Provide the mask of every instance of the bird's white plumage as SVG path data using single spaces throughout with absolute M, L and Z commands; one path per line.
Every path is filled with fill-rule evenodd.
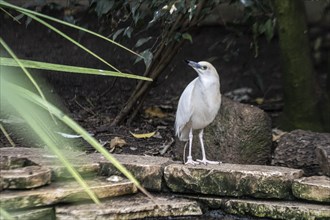
M 203 61 L 196 63 L 189 60 L 188 64 L 193 67 L 199 76 L 192 81 L 188 85 L 183 92 L 179 100 L 176 114 L 175 129 L 176 134 L 181 141 L 189 141 L 189 135 L 192 130 L 202 130 L 212 122 L 217 114 L 219 110 L 221 102 L 220 85 L 219 76 L 216 70 L 210 63 Z M 202 143 L 202 137 L 201 140 Z

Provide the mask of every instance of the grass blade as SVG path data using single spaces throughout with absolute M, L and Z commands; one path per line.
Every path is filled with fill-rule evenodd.
M 122 77 L 136 79 L 141 80 L 152 81 L 152 79 L 150 78 L 145 77 L 131 74 L 115 72 L 116 71 L 110 71 L 98 69 L 89 68 L 64 65 L 48 63 L 36 61 L 26 60 L 20 59 L 21 64 L 26 68 L 37 69 L 65 72 L 74 73 L 88 74 L 97 75 L 102 75 L 118 77 Z M 15 60 L 11 58 L 1 57 L 0 58 L 0 65 L 4 66 L 15 67 L 20 67 Z
M 115 158 L 94 138 L 79 125 L 69 117 L 67 116 L 60 110 L 50 103 L 42 99 L 32 92 L 21 87 L 8 83 L 14 92 L 16 90 L 19 95 L 24 98 L 46 109 L 50 109 L 51 113 L 56 117 L 62 121 L 72 129 L 78 134 L 79 134 L 91 145 L 107 159 L 122 173 L 131 181 L 135 184 L 137 188 L 151 199 L 157 204 L 154 200 L 153 196 L 141 186 L 141 185 L 134 177 L 124 166 L 120 164 L 118 160 Z
M 21 62 L 14 53 L 0 36 L 0 43 L 5 49 L 9 54 L 11 56 L 12 56 L 15 61 L 18 65 L 23 71 L 27 76 L 32 83 L 34 87 L 35 87 L 42 98 L 43 99 L 46 101 L 46 99 L 42 91 L 38 85 L 37 83 L 32 76 L 27 70 Z M 50 114 L 55 123 L 57 123 L 56 122 L 52 115 Z
M 61 146 L 61 142 L 59 139 L 51 129 L 48 117 L 42 117 L 47 115 L 41 113 L 41 109 L 36 108 L 36 106 L 28 100 L 23 97 L 19 92 L 22 91 L 30 91 L 28 90 L 19 90 L 16 88 L 24 88 L 17 86 L 10 86 L 15 84 L 10 83 L 4 79 L 2 86 L 6 94 L 6 96 L 2 94 L 2 99 L 5 99 L 7 104 L 4 108 L 11 110 L 10 106 L 14 111 L 18 113 L 21 118 L 29 125 L 30 131 L 34 131 L 32 134 L 44 143 L 51 152 L 56 155 L 60 162 L 65 166 L 68 171 L 81 186 L 89 196 L 96 204 L 101 204 L 98 198 L 85 181 L 65 156 L 66 155 L 59 150 L 58 146 Z M 44 102 L 48 103 L 47 101 L 32 93 Z M 47 106 L 46 106 L 45 110 L 49 110 Z
M 6 2 L 2 0 L 0 0 L 0 5 L 24 12 L 32 14 L 49 20 L 68 26 L 72 28 L 77 29 L 98 37 L 111 43 L 133 54 L 142 58 L 143 58 L 141 55 L 118 43 L 104 36 L 97 33 L 70 23 L 51 17 L 43 14 L 17 6 L 14 5 Z
M 37 17 L 29 13 L 22 11 L 18 10 L 22 13 L 45 26 L 55 32 L 69 41 L 87 52 L 107 65 L 118 72 L 122 72 L 121 71 L 96 54 L 75 40 L 58 29 L 48 23 Z

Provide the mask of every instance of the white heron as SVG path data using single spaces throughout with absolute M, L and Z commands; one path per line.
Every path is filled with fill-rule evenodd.
M 203 139 L 203 129 L 213 121 L 219 110 L 221 104 L 220 83 L 219 76 L 213 65 L 204 61 L 196 62 L 185 60 L 198 74 L 198 77 L 188 84 L 188 85 L 183 92 L 179 100 L 176 114 L 175 127 L 175 132 L 181 141 L 189 141 L 189 153 L 185 164 L 191 164 L 193 165 L 201 163 L 205 164 L 218 164 L 221 162 L 207 160 L 206 157 Z M 202 153 L 202 160 L 198 160 L 196 161 L 192 159 L 191 151 L 192 151 L 193 130 L 199 130 L 199 137 Z

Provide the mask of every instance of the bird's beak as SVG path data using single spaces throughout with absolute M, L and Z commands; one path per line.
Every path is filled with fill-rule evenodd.
M 201 65 L 196 62 L 188 60 L 185 60 L 186 63 L 190 66 L 195 69 L 200 69 L 201 67 Z

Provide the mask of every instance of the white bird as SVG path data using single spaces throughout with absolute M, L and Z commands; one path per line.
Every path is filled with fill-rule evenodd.
M 181 141 L 189 141 L 189 153 L 185 164 L 193 164 L 193 165 L 201 163 L 205 164 L 217 164 L 220 162 L 207 160 L 206 158 L 203 140 L 203 129 L 213 121 L 219 110 L 221 104 L 220 83 L 219 76 L 213 65 L 204 61 L 196 62 L 185 60 L 198 74 L 198 77 L 188 84 L 188 85 L 183 92 L 179 100 L 176 114 L 175 127 L 175 132 Z M 202 153 L 202 160 L 193 161 L 191 153 L 192 149 L 193 130 L 200 130 L 199 137 Z

